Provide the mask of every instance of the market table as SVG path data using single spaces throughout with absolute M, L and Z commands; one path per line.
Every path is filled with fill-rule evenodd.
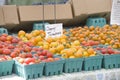
M 30 80 L 120 80 L 120 69 L 106 69 L 108 70 L 103 69 L 102 70 L 90 71 L 85 71 L 73 73 L 64 73 L 60 75 L 51 76 L 47 77 L 44 77 L 44 76 L 40 78 L 32 79 Z M 0 77 L 0 80 L 24 80 L 24 79 L 14 74 L 12 74 L 12 75 Z

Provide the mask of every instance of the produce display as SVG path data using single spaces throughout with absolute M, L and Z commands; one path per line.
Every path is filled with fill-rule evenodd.
M 106 25 L 102 27 L 97 27 L 91 26 L 89 27 L 85 26 L 82 28 L 83 27 L 79 27 L 71 29 L 68 31 L 65 30 L 64 32 L 65 34 L 69 34 L 69 38 L 71 42 L 72 41 L 79 40 L 81 44 L 88 46 L 96 45 L 101 44 L 105 45 L 109 45 L 113 48 L 117 48 L 116 49 L 120 47 L 119 45 L 120 41 L 120 37 L 119 35 L 120 31 L 120 27 L 116 25 L 111 25 L 113 26 L 107 25 Z
M 57 60 L 57 58 L 53 59 L 52 60 L 53 54 L 51 53 L 47 50 L 43 50 L 43 49 L 38 47 L 38 48 L 33 46 L 30 42 L 24 42 L 19 39 L 19 38 L 11 36 L 6 34 L 2 34 L 0 37 L 0 42 L 1 40 L 0 45 L 0 54 L 4 56 L 0 56 L 1 57 L 6 57 L 7 59 L 7 55 L 8 55 L 13 58 L 17 57 L 18 58 L 22 58 L 19 60 L 22 64 L 22 62 L 24 59 L 25 57 L 25 61 L 24 62 L 29 64 L 29 61 L 33 63 L 30 64 L 37 62 L 39 62 L 39 61 L 44 59 L 45 61 L 45 57 L 47 59 L 48 57 L 48 61 L 52 61 Z M 41 60 L 36 61 L 34 57 L 37 57 Z M 32 54 L 33 53 L 35 54 Z M 46 61 L 47 63 L 47 60 Z
M 118 50 L 116 50 L 110 47 L 104 47 L 106 48 L 102 47 L 103 48 L 99 47 L 94 48 L 99 51 L 103 54 L 120 54 L 120 51 Z
M 38 73 L 36 74 L 37 78 L 40 73 L 41 76 L 43 75 L 47 76 L 61 74 L 63 70 L 63 72 L 68 72 L 66 73 L 73 72 L 77 72 L 82 71 L 83 66 L 83 70 L 87 71 L 92 70 L 97 70 L 103 68 L 119 68 L 120 62 L 118 62 L 111 64 L 107 64 L 112 60 L 108 57 L 112 57 L 114 62 L 118 59 L 120 58 L 120 50 L 119 52 L 120 44 L 120 37 L 119 35 L 120 31 L 120 27 L 116 25 L 106 25 L 102 27 L 96 27 L 92 26 L 88 27 L 87 26 L 81 27 L 77 27 L 69 29 L 65 29 L 64 28 L 63 33 L 64 34 L 59 37 L 53 38 L 51 37 L 45 38 L 46 35 L 44 30 L 33 30 L 32 32 L 28 33 L 22 30 L 19 31 L 17 35 L 19 36 L 15 36 L 4 34 L 0 35 L 0 62 L 1 62 L 14 59 L 16 67 L 15 68 L 16 74 L 21 75 L 19 74 L 24 75 L 23 72 L 24 72 L 26 72 L 27 76 L 21 76 L 27 79 L 31 78 L 35 78 L 34 77 L 35 72 L 29 72 L 32 74 L 27 74 L 27 70 L 28 72 L 32 65 L 34 70 L 36 66 L 42 66 L 38 68 L 36 68 L 36 70 L 38 69 Z M 53 66 L 55 70 L 51 70 Z M 28 70 L 26 68 L 29 66 Z M 39 70 L 43 71 L 39 72 Z M 101 66 L 104 65 L 104 67 Z M 22 67 L 21 68 L 21 69 L 18 68 Z M 23 71 L 20 70 L 25 70 L 22 72 Z M 30 77 L 28 76 L 31 75 Z
M 68 40 L 68 36 L 67 36 L 64 34 L 59 37 L 60 38 L 56 38 L 48 37 L 49 38 L 45 39 L 45 32 L 41 30 L 40 31 L 38 30 L 34 30 L 36 31 L 32 31 L 31 33 L 26 33 L 23 31 L 19 31 L 18 35 L 22 40 L 26 42 L 26 41 L 32 43 L 34 44 L 32 45 L 38 46 L 46 50 L 48 50 L 52 53 L 55 54 L 59 54 L 64 58 L 76 58 L 85 57 L 92 56 L 96 55 L 96 53 L 92 47 L 85 48 L 81 46 L 83 45 L 80 44 L 80 41 L 78 40 L 73 41 L 73 42 Z M 31 35 L 33 36 L 30 38 L 29 38 L 25 35 Z M 36 34 L 36 37 L 34 36 L 33 35 L 34 34 Z M 22 34 L 23 33 L 25 34 Z M 38 33 L 40 34 L 38 34 L 37 33 Z M 43 35 L 44 34 L 44 37 Z

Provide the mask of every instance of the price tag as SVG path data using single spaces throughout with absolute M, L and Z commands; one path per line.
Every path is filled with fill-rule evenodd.
M 110 23 L 113 24 L 115 24 L 120 25 L 120 0 L 111 0 L 113 1 L 111 14 L 111 19 Z
M 103 73 L 98 73 L 96 76 L 96 80 L 104 80 L 105 76 Z
M 63 33 L 63 24 L 61 23 L 57 24 L 51 24 L 45 25 L 46 38 L 51 37 L 60 37 Z

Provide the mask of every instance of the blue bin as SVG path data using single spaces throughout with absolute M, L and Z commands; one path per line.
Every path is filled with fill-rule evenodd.
M 97 27 L 95 26 L 104 27 L 102 26 L 106 25 L 106 19 L 104 18 L 88 18 L 86 24 L 88 26 L 92 26 Z

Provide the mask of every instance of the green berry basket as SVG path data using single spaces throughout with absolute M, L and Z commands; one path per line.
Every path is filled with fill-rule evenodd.
M 109 55 L 104 55 L 103 60 L 103 68 L 107 69 L 116 68 L 120 68 L 120 54 L 113 54 Z
M 43 74 L 44 63 L 35 64 L 27 65 L 20 64 L 19 62 L 15 61 L 14 69 L 15 73 L 16 74 L 21 77 L 25 78 L 27 80 L 28 79 L 32 79 L 41 77 Z
M 103 56 L 101 55 L 98 55 L 90 57 L 84 59 L 83 66 L 83 70 L 88 71 L 94 70 L 98 70 L 102 68 L 102 62 Z
M 2 76 L 11 75 L 12 73 L 13 66 L 14 62 L 14 60 L 9 60 L 11 61 L 6 61 L 0 62 L 0 76 Z
M 44 71 L 44 75 L 47 76 L 57 75 L 62 74 L 63 70 L 63 66 L 65 61 L 63 60 L 65 59 L 60 59 L 62 60 L 51 62 L 46 62 L 45 64 Z
M 66 59 L 65 62 L 63 71 L 66 73 L 79 72 L 83 69 L 82 68 L 84 58 L 72 58 L 70 59 Z
M 102 26 L 106 25 L 106 19 L 105 18 L 97 17 L 90 17 L 92 18 L 88 18 L 86 24 L 88 26 L 92 26 L 97 27 L 95 26 L 104 27 Z

